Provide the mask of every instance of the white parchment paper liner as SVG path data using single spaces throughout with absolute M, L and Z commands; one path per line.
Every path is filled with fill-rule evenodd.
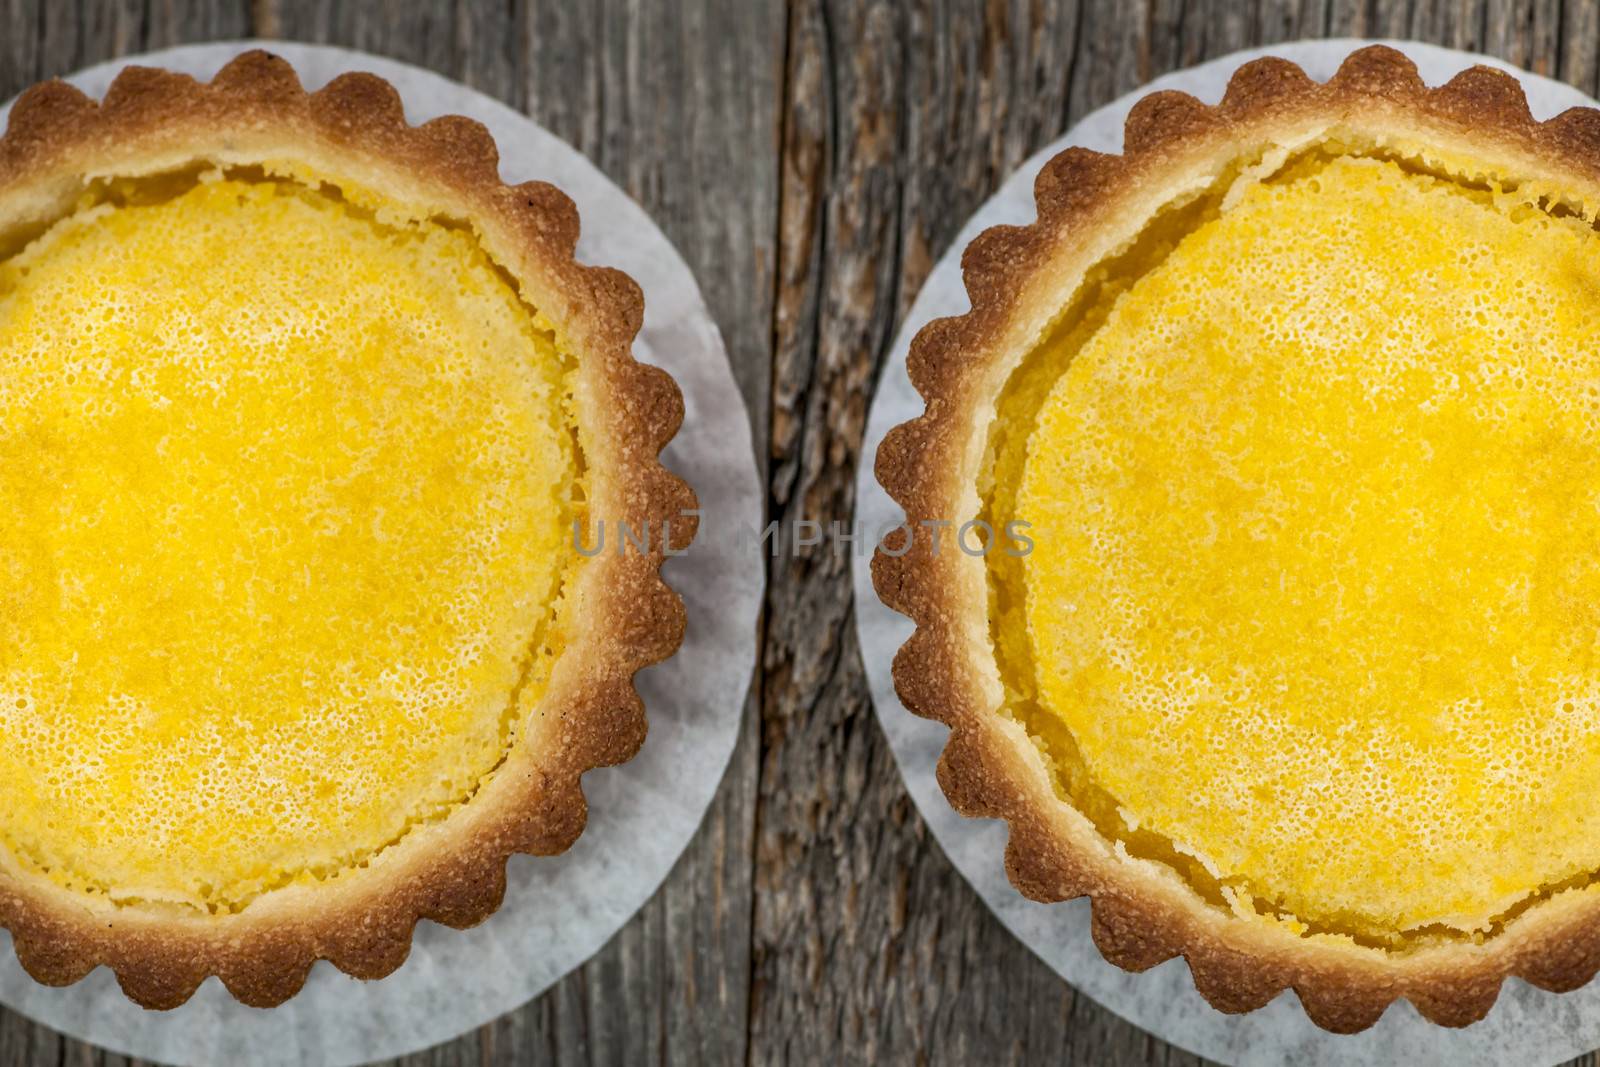
M 1007 831 L 1000 821 L 963 819 L 949 806 L 935 779 L 935 766 L 949 733 L 945 726 L 910 715 L 896 697 L 890 675 L 892 656 L 913 630 L 909 621 L 884 606 L 872 590 L 867 558 L 854 562 L 858 630 L 874 703 L 911 795 L 942 848 L 1003 924 L 1062 977 L 1103 1005 L 1162 1039 L 1218 1061 L 1249 1065 L 1402 1063 L 1492 1067 L 1512 1063 L 1528 1067 L 1567 1059 L 1600 1045 L 1600 981 L 1567 995 L 1548 994 L 1514 979 L 1506 982 L 1497 1004 L 1483 1021 L 1459 1031 L 1438 1027 L 1422 1019 L 1407 1002 L 1397 1002 L 1371 1030 L 1351 1037 L 1329 1034 L 1310 1023 L 1290 991 L 1255 1013 L 1230 1017 L 1211 1008 L 1195 991 L 1185 961 L 1174 959 L 1138 976 L 1105 963 L 1090 939 L 1087 900 L 1045 906 L 1025 899 L 1007 881 L 1002 863 Z M 921 413 L 923 404 L 906 376 L 905 361 L 912 336 L 933 318 L 964 313 L 969 307 L 958 266 L 961 252 L 979 232 L 997 224 L 1027 224 L 1036 217 L 1031 186 L 1045 161 L 1073 145 L 1111 153 L 1121 152 L 1124 120 L 1135 101 L 1156 89 L 1181 89 L 1211 104 L 1220 100 L 1232 71 L 1249 59 L 1271 54 L 1294 61 L 1318 81 L 1329 79 L 1350 51 L 1373 42 L 1344 39 L 1276 45 L 1237 53 L 1162 77 L 1086 117 L 1068 133 L 1029 159 L 971 219 L 929 276 L 901 329 L 871 411 L 858 486 L 859 516 L 866 530 L 889 529 L 904 517 L 873 477 L 872 458 L 888 429 Z M 1546 119 L 1570 107 L 1596 103 L 1576 89 L 1490 58 L 1412 42 L 1385 41 L 1413 58 L 1427 84 L 1438 85 L 1477 62 L 1507 70 L 1522 80 L 1535 118 Z
M 584 776 L 590 811 L 588 829 L 568 854 L 553 858 L 513 857 L 505 906 L 484 925 L 463 933 L 424 923 L 418 927 L 409 963 L 384 981 L 362 984 L 321 963 L 300 996 L 271 1012 L 242 1007 L 213 979 L 184 1007 L 170 1013 L 147 1013 L 126 1000 L 105 968 L 65 991 L 38 986 L 17 965 L 8 936 L 0 930 L 0 1002 L 53 1028 L 126 1054 L 180 1064 L 339 1065 L 401 1055 L 440 1043 L 521 1006 L 594 954 L 655 892 L 701 822 L 731 756 L 755 659 L 755 624 L 765 578 L 758 554 L 731 552 L 716 537 L 702 537 L 686 556 L 669 562 L 666 577 L 687 602 L 690 628 L 678 655 L 638 676 L 649 717 L 649 740 L 633 762 Z M 642 285 L 646 322 L 633 350 L 640 359 L 669 369 L 685 393 L 688 418 L 665 454 L 667 464 L 690 481 L 700 496 L 703 530 L 714 531 L 759 525 L 762 499 L 746 410 L 731 373 L 721 338 L 686 264 L 642 209 L 575 150 L 511 108 L 436 74 L 388 59 L 330 47 L 267 41 L 191 46 L 121 59 L 66 79 L 99 99 L 119 69 L 130 64 L 157 65 L 208 79 L 232 57 L 252 47 L 265 47 L 290 61 L 309 90 L 349 70 L 372 70 L 398 87 L 412 123 L 455 112 L 484 122 L 498 143 L 505 180 L 549 179 L 577 202 L 582 221 L 579 260 L 621 268 Z

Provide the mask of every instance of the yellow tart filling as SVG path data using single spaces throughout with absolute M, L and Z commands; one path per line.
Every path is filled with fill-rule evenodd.
M 234 911 L 275 886 L 338 874 L 466 801 L 495 771 L 544 687 L 563 640 L 560 603 L 577 561 L 570 530 L 584 491 L 569 360 L 550 325 L 529 308 L 467 227 L 429 219 L 331 185 L 282 175 L 209 172 L 171 183 L 109 183 L 0 264 L 0 831 L 0 850 L 24 868 L 108 898 Z
M 1065 318 L 1007 386 L 987 506 L 1032 523 L 1033 551 L 1023 560 L 990 557 L 995 639 L 1012 713 L 1028 726 L 1055 769 L 1058 789 L 1133 852 L 1169 861 L 1220 904 L 1309 930 L 1404 946 L 1412 938 L 1481 937 L 1521 904 L 1600 871 L 1600 426 L 1600 237 L 1586 220 L 1510 183 L 1442 177 L 1392 158 L 1311 152 L 1267 180 L 1249 180 L 1186 211 L 1177 229 L 1146 237 L 1132 275 L 1100 274 L 1098 298 Z

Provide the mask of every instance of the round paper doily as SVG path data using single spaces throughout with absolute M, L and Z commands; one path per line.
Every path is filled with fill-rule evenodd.
M 718 787 L 735 742 L 755 658 L 755 624 L 765 576 L 757 554 L 720 551 L 715 538 L 702 538 L 686 556 L 670 561 L 665 573 L 688 603 L 689 635 L 678 655 L 638 676 L 651 723 L 648 741 L 635 761 L 584 777 L 591 815 L 587 830 L 571 851 L 557 858 L 514 857 L 505 906 L 486 924 L 464 933 L 422 923 L 408 964 L 385 980 L 364 984 L 320 963 L 301 995 L 270 1012 L 243 1008 L 213 979 L 184 1007 L 169 1013 L 146 1012 L 127 1001 L 104 968 L 67 990 L 43 988 L 25 975 L 0 931 L 0 1002 L 52 1028 L 125 1054 L 166 1062 L 253 1065 L 349 1064 L 397 1056 L 435 1045 L 520 1007 L 595 953 L 652 896 L 690 841 Z M 264 47 L 290 60 L 308 88 L 317 88 L 344 71 L 371 70 L 397 85 L 412 123 L 455 112 L 483 121 L 497 139 L 506 180 L 549 179 L 576 200 L 583 221 L 580 260 L 622 268 L 643 286 L 647 313 L 634 353 L 671 371 L 685 393 L 688 417 L 665 457 L 698 491 L 706 530 L 757 525 L 763 508 L 748 419 L 720 338 L 687 265 L 642 209 L 572 148 L 520 113 L 439 75 L 391 60 L 336 48 L 279 42 L 244 42 L 176 48 L 90 68 L 66 79 L 99 98 L 119 69 L 133 63 L 165 67 L 208 79 L 233 56 L 252 47 Z
M 1453 1031 L 1426 1022 L 1404 1001 L 1392 1006 L 1374 1028 L 1355 1036 L 1332 1035 L 1313 1026 L 1289 991 L 1255 1013 L 1230 1017 L 1214 1010 L 1195 992 L 1186 964 L 1178 958 L 1137 976 L 1105 963 L 1090 939 L 1086 900 L 1044 906 L 1024 899 L 1006 880 L 1003 865 L 1005 825 L 992 820 L 965 820 L 952 810 L 935 781 L 935 764 L 948 736 L 945 726 L 910 715 L 896 698 L 890 674 L 891 658 L 913 629 L 907 620 L 884 607 L 872 590 L 867 558 L 858 558 L 854 567 L 859 637 L 875 706 L 913 800 L 946 854 L 1004 925 L 1064 979 L 1114 1012 L 1162 1039 L 1213 1059 L 1243 1065 L 1408 1063 L 1466 1067 L 1555 1063 L 1600 1045 L 1600 981 L 1568 995 L 1554 995 L 1510 979 L 1488 1017 L 1473 1026 Z M 1152 91 L 1176 88 L 1215 104 L 1237 66 L 1261 55 L 1277 55 L 1298 63 L 1316 80 L 1327 80 L 1351 51 L 1370 42 L 1347 39 L 1283 44 L 1240 52 L 1162 77 L 1084 118 L 1076 127 L 1029 159 L 971 219 L 930 275 L 902 326 L 871 411 L 858 485 L 859 515 L 865 530 L 889 529 L 904 517 L 872 476 L 872 457 L 889 428 L 922 412 L 922 404 L 905 374 L 905 358 L 913 335 L 931 319 L 968 310 L 959 267 L 960 253 L 978 232 L 998 224 L 1026 224 L 1035 218 L 1032 184 L 1043 163 L 1070 145 L 1120 153 L 1124 120 L 1135 101 Z M 1519 70 L 1499 60 L 1412 42 L 1386 41 L 1411 56 L 1427 83 L 1437 85 L 1478 62 L 1507 70 L 1523 81 L 1534 115 L 1542 120 L 1573 106 L 1593 106 L 1596 102 L 1569 86 Z

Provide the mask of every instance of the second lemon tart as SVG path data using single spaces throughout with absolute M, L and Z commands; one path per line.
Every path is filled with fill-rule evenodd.
M 879 474 L 923 535 L 909 554 L 877 560 L 879 591 L 920 625 L 895 667 L 907 705 L 954 726 L 941 778 L 958 808 L 1011 821 L 1010 868 L 1021 889 L 1041 900 L 1094 896 L 1096 938 L 1109 959 L 1138 969 L 1183 953 L 1203 994 L 1225 1010 L 1248 1010 L 1292 985 L 1316 1021 L 1340 1031 L 1364 1027 L 1401 994 L 1441 1023 L 1479 1018 L 1508 973 L 1557 989 L 1586 982 L 1600 962 L 1600 810 L 1586 785 L 1600 767 L 1600 562 L 1600 391 L 1600 138 L 1594 112 L 1534 124 L 1513 80 L 1482 68 L 1428 91 L 1397 52 L 1364 49 L 1326 86 L 1275 60 L 1245 67 L 1218 108 L 1160 93 L 1134 109 L 1123 158 L 1069 151 L 1040 175 L 1038 224 L 984 235 L 964 258 L 973 312 L 926 328 L 913 347 L 911 370 L 929 411 L 892 434 L 879 456 Z M 932 521 L 1027 522 L 1028 554 L 936 552 Z

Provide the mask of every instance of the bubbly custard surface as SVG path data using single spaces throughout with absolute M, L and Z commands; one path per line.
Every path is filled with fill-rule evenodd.
M 358 206 L 314 183 L 211 175 L 166 198 L 87 201 L 0 266 L 0 793 L 0 849 L 22 867 L 118 901 L 169 901 L 211 910 L 235 910 L 274 886 L 338 873 L 468 799 L 502 761 L 522 714 L 539 695 L 561 642 L 558 602 L 572 563 L 570 525 L 581 487 L 567 363 L 551 333 L 465 229 Z
M 1430 931 L 1481 932 L 1529 896 L 1600 870 L 1600 315 L 1600 234 L 1494 188 L 1477 190 L 1374 159 L 1340 157 L 1244 189 L 1124 289 L 1060 374 L 1035 398 L 1036 420 L 1011 469 L 1017 516 L 1033 523 L 1034 548 L 1001 590 L 1022 605 L 1011 641 L 1033 676 L 1012 684 L 1031 700 L 1030 723 L 1057 759 L 1064 790 L 1090 782 L 1124 833 L 1157 835 L 1204 870 L 1236 909 L 1268 911 L 1322 929 L 1380 938 Z

